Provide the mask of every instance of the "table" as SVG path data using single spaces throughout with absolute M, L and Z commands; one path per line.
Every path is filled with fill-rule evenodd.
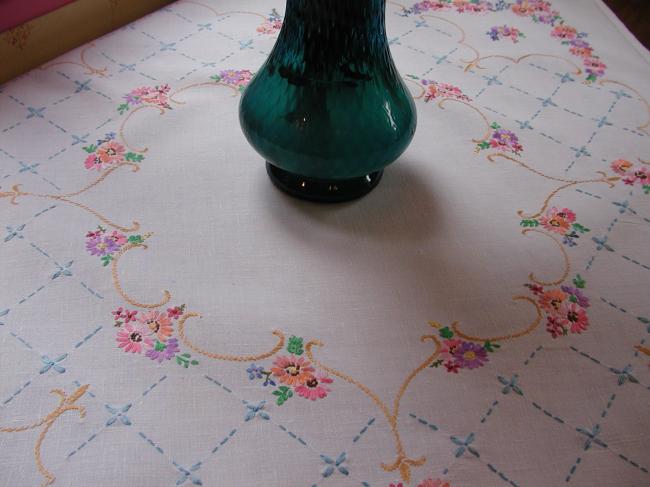
M 369 196 L 347 205 L 321 206 L 291 199 L 269 184 L 262 161 L 246 143 L 236 120 L 239 95 L 270 51 L 282 22 L 282 1 L 188 0 L 177 2 L 0 87 L 0 208 L 5 234 L 0 241 L 3 275 L 0 305 L 0 486 L 116 486 L 396 486 L 443 487 L 650 485 L 650 377 L 650 113 L 649 56 L 599 1 L 424 1 L 414 4 L 387 3 L 388 32 L 395 62 L 416 99 L 419 125 L 412 145 Z

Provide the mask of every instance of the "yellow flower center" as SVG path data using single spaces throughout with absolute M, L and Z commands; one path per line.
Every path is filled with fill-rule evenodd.
M 467 351 L 463 354 L 463 358 L 468 361 L 471 361 L 476 359 L 476 355 L 475 352 L 470 350 L 471 351 Z
M 295 364 L 291 364 L 286 367 L 285 366 L 285 370 L 290 376 L 295 376 L 299 375 L 300 371 L 300 366 Z

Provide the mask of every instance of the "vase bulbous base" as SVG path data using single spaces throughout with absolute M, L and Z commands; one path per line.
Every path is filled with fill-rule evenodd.
M 383 174 L 382 170 L 359 177 L 347 179 L 319 179 L 295 174 L 284 170 L 267 162 L 266 167 L 268 175 L 275 186 L 284 192 L 294 197 L 305 200 L 322 203 L 338 203 L 353 200 L 364 196 L 377 186 Z

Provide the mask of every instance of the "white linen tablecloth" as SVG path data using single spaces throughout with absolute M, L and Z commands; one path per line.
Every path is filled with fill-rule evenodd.
M 445 0 L 387 5 L 387 26 L 394 60 L 416 99 L 419 123 L 413 143 L 370 195 L 353 203 L 325 207 L 290 199 L 270 185 L 262 161 L 241 136 L 236 112 L 240 93 L 272 49 L 285 9 L 280 0 L 179 1 L 0 87 L 0 193 L 2 281 L 0 301 L 0 486 L 13 486 L 391 486 L 448 487 L 650 486 L 650 105 L 650 57 L 599 1 Z

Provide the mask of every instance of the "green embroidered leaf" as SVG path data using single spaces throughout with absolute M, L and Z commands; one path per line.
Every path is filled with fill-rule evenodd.
M 650 185 L 643 185 L 642 187 L 645 194 L 650 194 Z
M 432 368 L 438 368 L 443 362 L 442 358 L 431 363 L 429 367 Z
M 181 357 L 190 358 L 191 356 L 191 354 L 189 353 L 185 353 L 181 355 L 183 356 Z
M 216 82 L 222 81 L 221 80 L 221 76 L 217 75 L 214 75 L 209 78 L 213 80 Z
M 576 223 L 575 222 L 572 226 L 575 230 L 581 233 L 585 233 L 590 231 L 590 229 L 580 224 Z
M 297 355 L 302 355 L 304 351 L 303 348 L 303 340 L 301 337 L 291 336 L 288 341 L 287 350 L 288 352 Z
M 581 289 L 585 288 L 586 284 L 586 282 L 578 273 L 573 280 L 573 283 L 576 287 Z
M 448 328 L 450 327 L 444 327 L 439 330 L 439 333 L 442 338 L 449 339 L 453 337 L 454 335 L 453 331 Z
M 409 74 L 405 75 L 410 78 L 415 80 L 419 80 L 420 78 L 414 75 Z
M 97 147 L 96 145 L 92 144 L 91 145 L 83 147 L 81 148 L 88 153 L 92 153 L 96 151 Z
M 121 321 L 116 321 L 114 325 L 115 327 L 119 327 L 124 323 Z
M 191 365 L 198 365 L 199 362 L 197 360 L 193 360 L 189 363 L 191 363 Z
M 490 146 L 489 142 L 485 141 L 483 141 L 479 143 L 478 146 L 480 149 L 488 149 Z
M 139 244 L 143 242 L 144 240 L 142 236 L 140 235 L 132 235 L 128 237 L 128 242 L 134 244 Z
M 537 220 L 533 219 L 525 219 L 520 222 L 520 226 L 527 227 L 535 227 L 539 226 L 539 222 Z
M 157 351 L 162 351 L 166 349 L 166 345 L 163 343 L 157 340 L 154 346 L 154 350 Z
M 129 152 L 125 154 L 125 160 L 127 161 L 136 162 L 140 162 L 144 159 L 144 155 L 138 154 L 131 152 Z
M 483 345 L 487 352 L 496 352 L 501 346 L 500 344 L 491 342 L 492 341 L 487 340 Z
M 128 111 L 129 107 L 130 106 L 126 103 L 123 103 L 118 106 L 117 109 L 120 114 L 122 114 L 127 111 Z
M 101 257 L 101 259 L 103 266 L 108 266 L 108 265 L 113 259 L 112 255 L 111 254 L 107 254 L 107 255 Z
M 293 391 L 289 387 L 285 386 L 280 386 L 278 389 L 272 392 L 273 395 L 277 396 L 276 402 L 279 407 L 290 398 L 293 396 Z
M 100 225 L 97 226 L 98 231 L 102 232 L 102 233 L 106 232 L 106 229 Z
M 496 130 L 501 128 L 501 127 L 498 123 L 494 122 L 489 126 L 492 128 Z
M 591 74 L 585 79 L 588 81 L 596 81 L 597 78 L 595 74 Z
M 570 295 L 569 300 L 574 303 L 578 303 L 578 300 L 576 296 L 574 295 Z

